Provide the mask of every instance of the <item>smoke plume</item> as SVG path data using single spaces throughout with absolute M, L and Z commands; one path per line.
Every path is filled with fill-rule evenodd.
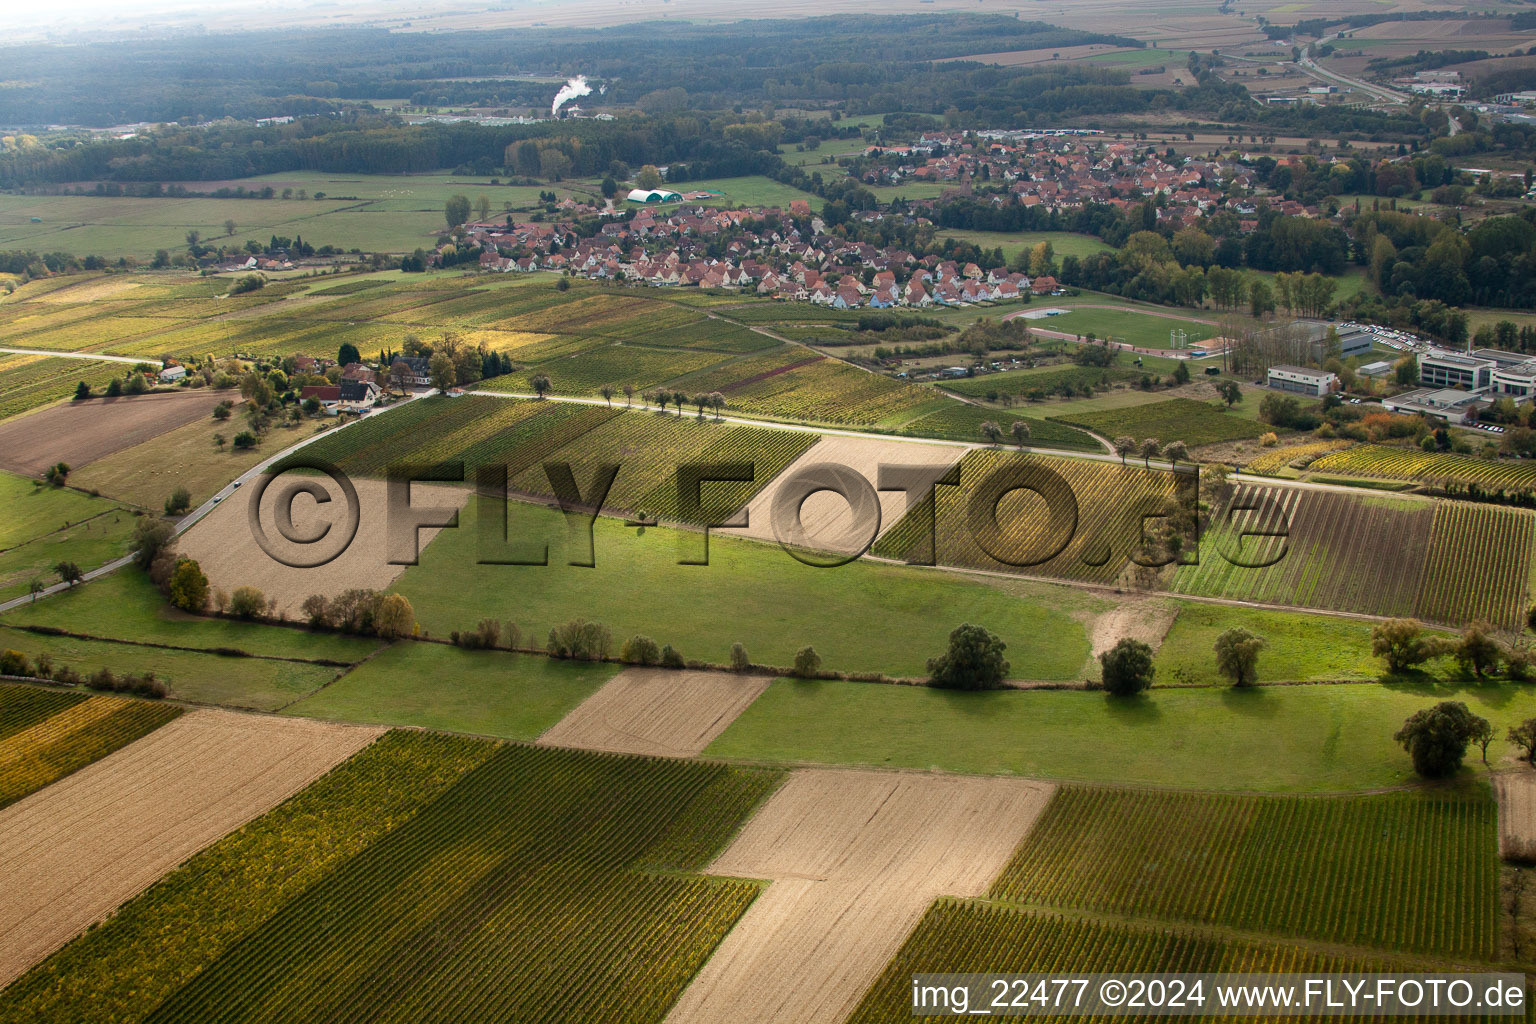
M 578 75 L 570 79 L 558 92 L 554 98 L 551 109 L 551 116 L 557 116 L 560 108 L 566 103 L 579 97 L 589 95 L 592 91 L 584 76 Z

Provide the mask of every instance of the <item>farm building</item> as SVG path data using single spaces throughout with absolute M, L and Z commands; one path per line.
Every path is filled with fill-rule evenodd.
M 1269 367 L 1267 380 L 1268 386 L 1272 388 L 1316 397 L 1333 392 L 1339 388 L 1339 378 L 1332 372 L 1287 365 L 1278 365 Z
M 161 383 L 173 383 L 187 377 L 187 371 L 185 367 L 180 365 L 167 366 L 159 372 L 158 378 Z
M 679 193 L 663 189 L 636 189 L 631 190 L 627 197 L 627 201 L 648 204 L 680 202 L 682 197 Z

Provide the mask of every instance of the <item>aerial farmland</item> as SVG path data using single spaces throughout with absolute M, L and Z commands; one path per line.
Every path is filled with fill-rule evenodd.
M 976 1016 L 1387 1019 L 1452 1016 L 1441 994 L 1469 985 L 1478 1019 L 1525 1017 L 1536 953 L 1536 424 L 1536 18 L 1513 4 L 1166 5 L 885 3 L 470 4 L 443 12 L 396 1 L 189 12 L 149 0 L 94 13 L 72 1 L 16 15 L 0 102 L 0 1024 L 502 1021 L 520 1024 L 870 1024 Z M 1356 994 L 1364 982 L 1437 986 L 1434 1001 L 1314 1002 L 1308 984 Z M 1294 1013 L 1233 1005 L 1248 985 Z

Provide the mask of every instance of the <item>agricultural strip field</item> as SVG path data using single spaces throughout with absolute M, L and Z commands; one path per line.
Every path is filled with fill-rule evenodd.
M 50 692 L 7 686 L 0 690 L 7 720 L 20 726 L 0 738 L 0 808 L 11 804 L 156 729 L 181 714 L 180 707 L 109 696 L 96 696 L 61 707 Z M 39 718 L 39 709 L 47 709 L 52 712 Z
M 1495 804 L 1481 787 L 1459 794 L 1417 792 L 1345 798 L 1223 796 L 1072 787 L 1060 791 L 988 895 L 1014 903 L 1204 923 L 1343 944 L 1491 960 L 1497 953 L 1498 924 Z
M 31 580 L 45 577 L 51 584 L 55 579 L 53 567 L 62 561 L 72 561 L 88 570 L 122 555 L 135 521 L 134 515 L 113 502 L 89 496 L 70 489 L 50 487 L 0 471 L 0 504 L 6 509 L 5 522 L 0 527 L 0 601 L 26 594 Z
M 939 895 L 980 895 L 1049 800 L 1051 787 L 1023 781 L 805 769 L 795 772 L 708 870 L 721 876 L 770 878 L 771 884 L 722 944 L 666 1018 L 669 1024 L 734 1024 L 747 1019 L 800 1024 L 837 1024 L 845 1017 L 931 901 Z
M 1244 484 L 1220 507 L 1205 535 L 1196 565 L 1179 565 L 1173 577 L 1173 589 L 1181 593 L 1429 620 L 1454 625 L 1481 619 L 1507 629 L 1523 614 L 1536 517 L 1520 510 L 1456 502 L 1434 502 Z
M 898 1019 L 923 1024 L 950 1024 L 955 1016 L 912 1014 L 912 975 L 921 972 L 985 973 L 998 970 L 1000 962 L 1011 972 L 1069 973 L 1094 972 L 1181 973 L 1368 972 L 1412 969 L 1366 951 L 1322 952 L 1298 944 L 1240 938 L 1212 930 L 1196 931 L 1071 917 L 984 900 L 941 899 L 932 906 L 851 1015 L 848 1024 L 885 1024 Z M 1230 1016 L 1214 1014 L 1184 1018 L 1193 1021 L 1231 1020 Z M 1044 1019 L 1067 1020 L 1074 1018 L 1040 1016 Z M 1156 1018 L 1127 1016 L 1124 1020 Z
M 251 504 L 259 495 L 232 497 L 205 516 L 179 538 L 178 551 L 197 561 L 212 587 L 231 593 L 243 586 L 257 587 L 283 616 L 299 618 L 299 605 L 313 593 L 333 597 L 353 588 L 381 590 L 389 586 L 405 568 L 387 543 L 387 483 L 362 477 L 352 482 L 357 494 L 359 518 L 355 537 L 347 538 L 346 504 L 333 484 L 327 492 L 336 496 L 323 506 L 312 498 L 294 501 L 290 508 L 295 536 L 318 537 L 324 529 L 346 546 L 331 545 L 322 550 L 288 541 L 273 520 L 283 488 L 275 485 L 262 494 L 259 514 L 271 548 L 264 550 L 253 531 L 250 518 Z M 466 503 L 471 493 L 467 487 L 416 483 L 411 486 L 411 505 L 417 509 L 454 510 Z M 417 534 L 417 546 L 426 546 L 438 531 L 423 527 Z M 306 560 L 333 554 L 333 558 L 318 565 Z M 409 558 L 409 550 L 397 553 L 402 558 Z
M 783 679 L 776 682 L 705 750 L 706 756 L 783 763 L 803 762 L 991 774 L 1115 785 L 1132 778 L 1145 785 L 1200 790 L 1335 793 L 1405 785 L 1415 781 L 1408 758 L 1392 737 L 1408 716 L 1441 700 L 1460 700 L 1494 725 L 1497 737 L 1488 752 L 1491 764 L 1520 753 L 1503 739 L 1506 729 L 1536 714 L 1536 691 L 1530 687 L 1439 680 L 1311 686 L 1259 686 L 1236 692 L 1227 686 L 1156 688 L 1134 701 L 1111 701 L 1100 692 L 1040 689 L 961 693 L 926 688 Z M 1202 651 L 1207 682 L 1215 683 L 1209 644 Z M 1362 640 L 1369 635 L 1368 624 L 1357 624 Z
M 657 1020 L 759 893 L 758 883 L 693 874 L 721 847 L 773 779 L 773 774 L 684 760 L 652 760 L 524 746 L 499 747 L 433 802 L 245 927 L 245 935 L 177 984 L 152 1011 L 156 1021 L 368 1018 L 417 1021 L 576 1019 L 591 1022 Z
M 1114 583 L 1127 569 L 1131 556 L 1140 549 L 1144 515 L 1159 514 L 1187 477 L 1110 463 L 1022 454 L 994 449 L 970 451 L 959 465 L 959 486 L 940 485 L 874 545 L 874 555 L 928 564 L 936 557 L 938 564 L 1102 583 Z M 1052 510 L 1040 492 L 1052 493 L 1061 482 L 1065 484 L 1063 512 Z
M 1266 425 L 1223 411 L 1218 405 L 1187 398 L 1175 398 L 1164 401 L 1093 413 L 1065 412 L 1054 418 L 1068 424 L 1085 428 L 1109 439 L 1123 435 L 1131 436 L 1138 441 L 1155 437 L 1163 442 L 1180 441 L 1191 447 L 1223 441 L 1256 438 L 1268 429 Z
M 1103 389 L 1118 383 L 1138 379 L 1141 373 L 1125 369 L 1078 366 L 1051 366 L 1034 369 L 1014 370 L 943 382 L 941 388 L 973 398 L 990 398 L 993 394 L 1023 397 L 1037 392 L 1043 395 L 1053 394 L 1065 383 L 1080 391 L 1086 388 Z M 999 415 L 1008 416 L 1007 410 L 1002 410 Z
M 1279 447 L 1263 450 L 1244 464 L 1243 469 L 1248 472 L 1263 475 L 1275 475 L 1295 463 L 1308 464 L 1323 456 L 1349 446 L 1350 441 L 1328 440 Z
M 1090 435 L 1073 427 L 1051 420 L 1042 420 L 1008 410 L 983 407 L 959 401 L 949 401 L 933 411 L 925 413 L 899 427 L 899 432 L 904 435 L 978 443 L 981 439 L 980 427 L 983 422 L 995 422 L 1007 433 L 1015 419 L 1027 422 L 1031 432 L 1025 446 L 1056 448 L 1071 450 L 1101 451 L 1104 447 Z
M 588 557 L 584 536 L 573 551 L 560 512 L 513 501 L 507 506 L 506 537 L 549 546 L 549 565 L 479 564 L 477 536 L 478 502 L 471 502 L 461 514 L 459 529 L 442 531 L 394 586 L 410 600 L 423 629 L 440 637 L 455 629 L 467 629 L 486 616 L 517 621 L 526 637 L 541 638 L 553 627 L 580 616 L 606 624 L 617 642 L 638 633 L 675 646 L 686 658 L 725 664 L 732 642 L 743 642 L 755 664 L 790 665 L 798 648 L 813 644 L 829 669 L 920 675 L 957 624 L 982 621 L 1007 641 L 1015 677 L 1038 679 L 1073 678 L 1089 651 L 1084 629 L 1069 613 L 1099 604 L 1097 599 L 1065 589 L 1018 581 L 976 581 L 920 574 L 863 560 L 828 571 L 799 563 L 777 547 L 711 532 L 707 545 L 702 533 L 658 527 L 633 528 L 602 516 L 593 523 L 592 569 L 568 566 L 572 556 Z
M 208 417 L 214 405 L 231 395 L 208 389 L 183 392 L 94 399 L 61 404 L 23 417 L 0 421 L 0 467 L 29 476 L 39 476 L 51 465 L 62 460 L 76 470 L 91 462 L 156 437 L 182 425 Z
M 392 731 L 269 812 L 203 850 L 130 901 L 99 926 L 84 933 L 0 992 L 0 1020 L 11 1022 L 53 1020 L 93 1022 L 145 1020 L 173 992 L 271 918 L 280 908 L 417 814 L 495 750 L 491 743 L 416 731 Z
M 305 699 L 285 709 L 283 713 L 325 719 L 450 730 L 520 740 L 532 740 L 557 723 L 619 671 L 618 665 L 485 650 L 467 650 L 439 644 L 402 642 L 393 644 Z M 523 644 L 536 644 L 540 637 L 525 636 Z
M 825 485 L 833 474 L 855 473 L 875 489 L 881 483 L 880 467 L 926 467 L 931 481 L 940 478 L 960 457 L 964 450 L 954 445 L 928 445 L 869 438 L 830 436 L 819 441 L 763 489 L 747 506 L 747 527 L 739 530 L 732 528 L 729 534 L 771 541 L 782 538 L 807 549 L 844 554 L 861 554 L 876 537 L 876 524 L 856 521 L 850 499 L 829 490 L 815 492 L 795 503 L 800 492 L 788 490 L 797 479 Z M 908 511 L 908 495 L 902 490 L 878 491 L 878 533 L 889 531 Z M 776 517 L 775 501 L 787 502 Z M 797 536 L 793 528 L 797 519 L 804 534 Z
M 540 737 L 540 744 L 656 756 L 684 757 L 697 755 L 769 685 L 768 677 L 722 672 L 712 672 L 630 667 L 620 673 Z
M 99 393 L 112 378 L 122 376 L 124 369 L 132 369 L 124 364 L 73 358 L 26 355 L 0 355 L 0 420 L 73 396 L 79 382 L 83 381 Z
M 1523 461 L 1505 460 L 1493 462 L 1448 452 L 1426 453 L 1422 451 L 1378 445 L 1362 445 L 1317 459 L 1309 468 L 1312 472 L 1411 481 L 1436 484 L 1446 481 L 1462 484 L 1474 484 L 1489 490 L 1529 491 L 1536 487 L 1536 466 Z
M 0 813 L 0 926 L 9 937 L 0 961 L 0 985 L 12 981 L 27 968 L 106 915 L 185 858 L 283 800 L 375 739 L 380 731 L 357 726 L 331 726 L 206 710 L 189 713 Z

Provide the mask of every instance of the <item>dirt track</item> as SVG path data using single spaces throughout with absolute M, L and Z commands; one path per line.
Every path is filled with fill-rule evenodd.
M 334 596 L 350 588 L 386 589 L 407 567 L 389 564 L 386 546 L 386 482 L 360 478 L 353 480 L 360 507 L 357 533 L 345 550 L 324 565 L 298 569 L 269 556 L 258 543 L 249 521 L 249 503 L 258 482 L 254 481 L 233 494 L 179 539 L 178 550 L 199 562 L 212 587 L 231 593 L 239 586 L 253 586 L 278 600 L 278 611 L 296 617 L 304 599 L 314 593 Z M 320 553 L 332 553 L 337 547 L 329 538 L 343 538 L 345 501 L 340 489 L 324 477 L 309 478 L 325 485 L 332 499 L 323 506 L 302 493 L 293 502 L 293 524 L 297 535 L 310 536 L 324 524 L 332 524 L 329 535 L 313 547 Z M 271 512 L 282 488 L 296 475 L 287 473 L 276 479 L 263 496 L 262 524 L 275 549 L 285 556 L 310 556 L 310 548 L 284 542 Z M 447 507 L 462 508 L 471 492 L 463 487 L 413 485 L 412 508 Z M 424 529 L 419 533 L 418 550 L 423 550 L 438 531 Z
M 698 754 L 765 690 L 770 680 L 763 676 L 745 676 L 724 672 L 690 671 L 632 667 L 621 672 L 541 736 L 539 744 L 658 756 L 692 756 Z
M 843 1021 L 936 896 L 981 894 L 1028 831 L 1053 792 L 1052 786 L 1021 780 L 816 769 L 795 772 L 708 871 L 714 874 L 772 879 L 772 883 L 730 933 L 668 1015 L 670 1024 L 766 1024 L 836 1024 Z
M 1523 769 L 1513 772 L 1501 772 L 1493 776 L 1494 790 L 1498 802 L 1499 834 L 1499 851 L 1502 858 L 1524 861 L 1536 859 L 1536 773 Z
M 68 402 L 0 422 L 0 467 L 30 476 L 38 476 L 49 466 L 62 460 L 76 470 L 91 462 L 153 438 L 185 424 L 210 416 L 213 406 L 231 394 L 206 388 L 173 393 L 91 399 L 85 402 Z
M 9 982 L 200 849 L 277 804 L 376 738 L 384 730 L 202 710 L 191 713 L 0 812 L 0 933 L 7 937 L 0 949 L 0 986 Z
M 1173 600 L 1158 598 L 1130 597 L 1094 619 L 1090 632 L 1092 647 L 1091 656 L 1095 658 L 1114 647 L 1119 640 L 1128 638 L 1140 641 L 1157 650 L 1178 614 L 1178 606 Z
M 777 540 L 775 527 L 784 532 L 791 523 L 774 523 L 773 502 L 795 476 L 818 464 L 831 464 L 855 471 L 876 488 L 880 464 L 931 467 L 935 478 L 965 453 L 959 446 L 826 435 L 780 474 L 748 504 L 748 527 L 723 531 L 728 535 Z M 799 511 L 804 530 L 804 546 L 843 554 L 860 551 L 871 539 L 867 528 L 855 523 L 850 503 L 833 491 L 820 491 L 805 500 Z M 878 536 L 895 525 L 906 512 L 906 495 L 900 490 L 878 491 L 880 516 Z

